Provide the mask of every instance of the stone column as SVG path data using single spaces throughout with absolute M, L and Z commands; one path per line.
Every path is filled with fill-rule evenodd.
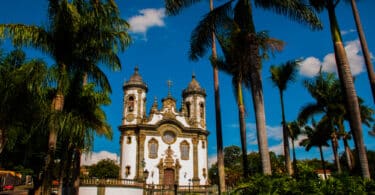
M 143 164 L 144 158 L 144 144 L 146 136 L 145 134 L 141 133 L 140 133 L 138 137 L 138 145 L 137 143 L 138 148 L 137 163 L 138 172 L 137 173 L 136 179 L 140 181 L 143 181 L 143 174 L 144 168 L 142 162 Z
M 192 138 L 193 148 L 193 179 L 192 177 L 193 186 L 198 186 L 200 182 L 200 180 L 198 174 L 199 167 L 198 166 L 198 143 L 199 141 L 197 136 L 195 136 Z
M 124 140 L 123 141 L 124 137 L 124 133 L 122 131 L 120 137 L 120 143 L 119 141 L 120 145 L 120 166 L 119 177 L 120 179 L 124 179 L 124 177 L 122 177 L 122 173 L 124 173 L 123 155 L 123 146 L 124 148 L 123 144 Z

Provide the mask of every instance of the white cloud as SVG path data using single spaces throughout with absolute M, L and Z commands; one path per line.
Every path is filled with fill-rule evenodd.
M 217 162 L 217 155 L 212 155 L 208 157 L 208 167 L 210 167 Z
M 270 139 L 274 139 L 272 140 L 278 141 L 282 140 L 282 127 L 280 126 L 266 126 L 267 136 Z M 247 131 L 248 144 L 253 145 L 257 145 L 257 139 L 256 128 L 256 124 L 252 123 L 248 123 L 247 126 L 248 130 Z
M 152 27 L 161 27 L 165 26 L 165 24 L 163 20 L 165 17 L 165 12 L 164 8 L 155 9 L 151 8 L 147 8 L 149 9 L 143 9 L 139 11 L 140 15 L 137 15 L 132 17 L 128 19 L 128 21 L 130 25 L 130 31 L 134 33 L 139 33 L 146 34 L 148 29 Z
M 109 159 L 114 160 L 118 163 L 119 163 L 118 160 L 119 159 L 116 153 L 111 153 L 107 151 L 102 151 L 98 152 L 94 152 L 87 154 L 89 153 L 83 153 L 81 157 L 81 165 L 91 165 L 95 164 L 101 160 L 105 159 Z
M 318 73 L 321 65 L 321 63 L 319 59 L 314 57 L 308 57 L 300 63 L 300 70 L 299 68 L 300 74 L 301 74 L 308 77 L 312 77 Z
M 341 31 L 341 35 L 346 35 L 351 33 L 356 32 L 356 29 L 351 29 L 347 30 L 343 30 Z
M 336 63 L 334 53 L 328 53 L 323 59 L 323 61 L 321 61 L 317 58 L 312 56 L 311 57 L 307 57 L 304 61 L 301 62 L 300 70 L 300 74 L 308 77 L 312 77 L 318 74 L 321 64 L 322 66 L 322 71 L 325 72 L 337 72 Z M 358 39 L 357 40 L 351 41 L 345 43 L 345 48 L 353 76 L 357 75 L 363 72 L 364 70 L 364 60 L 362 55 L 360 55 L 360 43 Z

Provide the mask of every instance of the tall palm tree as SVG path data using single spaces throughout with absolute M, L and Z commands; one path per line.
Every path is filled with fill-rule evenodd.
M 215 105 L 216 134 L 217 152 L 217 163 L 218 167 L 219 185 L 219 194 L 226 191 L 225 176 L 224 156 L 223 145 L 222 129 L 221 114 L 220 96 L 219 83 L 219 72 L 218 68 L 215 63 L 211 63 L 213 69 L 213 73 Z M 176 0 L 165 0 L 167 13 L 171 15 L 177 15 L 181 8 L 189 6 L 194 3 L 200 1 Z M 217 52 L 216 47 L 215 36 L 214 32 L 211 32 L 211 45 L 212 59 L 215 60 L 217 59 Z M 210 0 L 210 11 L 214 10 L 213 0 Z
M 368 163 L 367 156 L 364 144 L 362 128 L 361 123 L 360 110 L 358 100 L 348 59 L 343 44 L 339 26 L 337 20 L 336 16 L 335 9 L 339 1 L 335 0 L 320 0 L 322 1 L 309 0 L 310 4 L 318 11 L 323 11 L 325 8 L 328 12 L 332 41 L 335 53 L 335 56 L 338 73 L 340 80 L 343 93 L 346 103 L 346 109 L 349 114 L 350 118 L 349 122 L 353 135 L 356 148 L 358 152 L 358 156 L 360 167 L 361 167 L 362 177 L 370 179 L 370 175 Z
M 66 127 L 65 135 L 69 141 L 69 145 L 67 145 L 68 157 L 74 160 L 68 161 L 74 163 L 71 165 L 67 164 L 66 168 L 69 170 L 71 166 L 73 169 L 67 172 L 72 174 L 66 174 L 66 179 L 72 178 L 71 179 L 68 184 L 75 190 L 69 194 L 77 194 L 79 185 L 79 177 L 81 152 L 82 150 L 91 151 L 93 142 L 94 135 L 104 135 L 107 139 L 112 139 L 112 131 L 109 124 L 107 124 L 105 114 L 101 107 L 103 105 L 108 105 L 110 102 L 108 91 L 98 91 L 97 87 L 94 83 L 90 83 L 83 85 L 84 81 L 82 81 L 82 73 L 76 75 L 70 88 L 66 98 L 67 99 L 64 111 L 66 114 Z
M 359 38 L 361 45 L 362 51 L 363 53 L 366 66 L 371 89 L 372 90 L 373 100 L 375 104 L 375 75 L 372 62 L 371 59 L 371 55 L 368 48 L 367 43 L 364 32 L 362 26 L 358 10 L 355 0 L 350 0 L 351 6 L 352 8 L 353 16 L 355 20 L 357 30 Z
M 298 61 L 296 60 L 292 60 L 278 66 L 273 66 L 273 64 L 270 68 L 271 75 L 271 79 L 273 83 L 279 90 L 280 99 L 282 115 L 283 138 L 284 149 L 285 163 L 286 169 L 289 175 L 293 173 L 290 160 L 289 138 L 290 136 L 288 131 L 286 119 L 285 120 L 284 97 L 283 92 L 286 90 L 288 83 L 293 82 L 296 80 L 297 69 L 298 65 Z
M 103 55 L 102 50 L 107 54 L 114 54 L 113 50 L 120 49 L 122 52 L 129 43 L 129 37 L 126 31 L 129 25 L 123 20 L 112 20 L 113 18 L 120 18 L 116 4 L 110 0 L 105 4 L 100 1 L 92 1 L 95 5 L 108 8 L 102 13 L 107 13 L 104 28 L 111 27 L 108 31 L 97 31 L 97 36 L 93 36 L 94 31 L 90 31 L 90 36 L 81 36 L 88 24 L 93 24 L 92 19 L 80 15 L 80 10 L 84 7 L 77 7 L 76 4 L 71 3 L 66 0 L 49 0 L 49 7 L 48 11 L 49 25 L 46 27 L 30 26 L 21 24 L 6 24 L 0 25 L 0 37 L 10 37 L 16 46 L 29 46 L 40 50 L 50 55 L 56 61 L 58 72 L 58 80 L 56 86 L 56 92 L 52 104 L 52 108 L 57 114 L 63 110 L 64 100 L 64 96 L 67 86 L 68 73 L 77 69 L 82 65 L 82 60 L 79 64 L 79 59 L 88 58 L 90 63 L 86 62 L 90 66 L 85 66 L 87 71 L 94 71 L 97 63 L 110 59 L 114 59 L 118 56 L 112 55 Z M 55 123 L 51 123 L 47 160 L 44 181 L 45 191 L 51 180 L 50 170 L 52 170 L 58 132 L 55 126 Z M 81 37 L 89 37 L 93 38 L 92 41 L 87 41 L 85 45 L 76 43 L 84 43 Z M 89 3 L 85 0 L 73 1 L 78 2 L 82 5 Z M 85 54 L 83 49 L 89 49 L 91 55 Z M 103 20 L 99 20 L 97 26 L 103 24 Z M 103 36 L 105 39 L 98 39 Z M 94 56 L 94 60 L 90 59 Z
M 329 131 L 326 131 L 324 122 L 320 121 L 317 125 L 313 119 L 312 122 L 312 126 L 306 125 L 304 128 L 304 134 L 308 137 L 302 140 L 301 139 L 300 145 L 305 147 L 305 150 L 308 151 L 313 147 L 318 147 L 319 149 L 322 165 L 325 177 L 326 178 L 327 178 L 325 162 L 322 147 L 325 146 L 329 146 L 327 142 L 330 136 Z

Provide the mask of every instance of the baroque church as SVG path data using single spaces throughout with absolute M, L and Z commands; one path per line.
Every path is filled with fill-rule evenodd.
M 148 88 L 141 76 L 137 67 L 136 67 L 133 74 L 128 81 L 125 82 L 123 86 L 124 95 L 123 100 L 123 111 L 122 124 L 118 127 L 121 133 L 120 140 L 120 179 L 132 179 L 141 181 L 146 178 L 146 184 L 165 185 L 177 184 L 181 186 L 195 186 L 208 184 L 207 137 L 209 133 L 206 128 L 206 92 L 199 84 L 194 75 L 187 88 L 182 91 L 182 101 L 180 109 L 177 109 L 176 100 L 169 91 L 167 96 L 161 100 L 161 107 L 156 97 L 147 115 L 146 101 Z

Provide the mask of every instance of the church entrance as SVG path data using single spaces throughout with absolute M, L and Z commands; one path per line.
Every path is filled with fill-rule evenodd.
M 175 182 L 175 173 L 174 169 L 167 168 L 169 169 L 165 169 L 164 172 L 164 185 L 173 185 Z

